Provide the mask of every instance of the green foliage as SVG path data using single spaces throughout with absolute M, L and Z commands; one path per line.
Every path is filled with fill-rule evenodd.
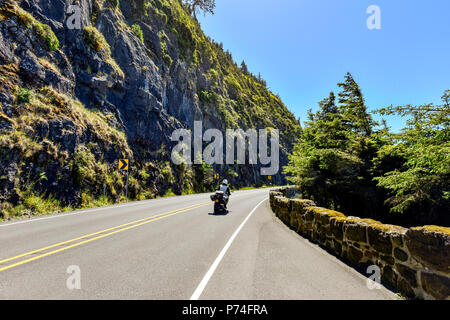
M 239 177 L 239 175 L 234 169 L 230 168 L 229 168 L 226 170 L 226 174 L 228 177 L 235 178 Z
M 173 60 L 169 54 L 168 51 L 167 45 L 167 41 L 169 41 L 169 39 L 164 31 L 160 31 L 158 34 L 158 35 L 160 38 L 160 42 L 163 59 L 164 63 L 170 68 L 173 62 Z
M 173 59 L 169 56 L 171 55 L 165 54 L 163 56 L 163 60 L 166 65 L 170 68 L 173 62 Z
M 94 26 L 90 25 L 85 27 L 83 31 L 84 39 L 87 45 L 94 50 L 100 53 L 105 62 L 109 64 L 113 68 L 115 75 L 121 78 L 124 78 L 124 74 L 120 67 L 118 66 L 116 62 L 111 56 L 111 50 L 109 45 L 104 37 L 102 33 L 100 33 Z
M 145 169 L 142 169 L 139 173 L 140 177 L 144 180 L 147 180 L 150 176 Z
M 345 79 L 351 80 L 351 85 L 345 87 L 339 95 L 341 104 L 336 106 L 336 97 L 332 91 L 329 97 L 319 102 L 319 111 L 315 113 L 309 112 L 309 121 L 305 124 L 300 141 L 295 145 L 293 153 L 289 157 L 289 165 L 284 168 L 284 172 L 292 175 L 288 179 L 300 186 L 305 195 L 325 206 L 346 211 L 351 210 L 351 204 L 355 204 L 357 197 L 362 204 L 366 195 L 360 193 L 369 182 L 364 179 L 371 161 L 364 155 L 368 153 L 372 141 L 366 134 L 366 130 L 355 130 L 360 123 L 370 123 L 368 130 L 372 130 L 370 118 L 367 114 L 359 112 L 365 109 L 360 89 L 349 73 Z M 367 118 L 365 122 L 362 118 Z
M 142 30 L 140 26 L 136 24 L 133 24 L 132 26 L 132 30 L 140 40 L 143 44 L 144 42 L 144 38 Z
M 16 97 L 18 102 L 21 103 L 29 103 L 31 100 L 33 96 L 32 92 L 29 90 L 25 88 L 21 88 L 17 94 Z
M 39 214 L 42 214 L 50 212 L 55 212 L 61 209 L 59 202 L 51 197 L 49 197 L 45 199 L 40 196 L 33 195 L 29 195 L 31 196 L 27 196 L 24 200 L 24 203 L 25 207 L 29 209 L 33 212 L 35 212 Z
M 383 108 L 378 111 L 383 115 L 389 115 L 396 114 L 402 116 L 410 116 L 407 122 L 407 127 L 403 129 L 401 133 L 391 135 L 393 145 L 387 145 L 381 148 L 375 161 L 378 171 L 382 164 L 391 163 L 393 159 L 397 159 L 396 165 L 390 165 L 389 170 L 385 170 L 383 175 L 375 178 L 379 186 L 389 190 L 387 202 L 392 212 L 402 213 L 415 212 L 432 217 L 448 214 L 450 183 L 450 90 L 446 90 L 442 98 L 443 104 L 436 106 L 432 104 L 417 106 L 404 106 Z
M 214 14 L 215 6 L 215 0 L 183 0 L 187 7 L 190 13 L 193 14 L 194 18 L 195 18 L 197 13 L 199 12 L 203 12 L 204 14 L 209 13 Z
M 204 103 L 210 103 L 214 102 L 215 98 L 215 96 L 213 92 L 201 90 L 199 94 L 199 100 Z
M 26 195 L 22 203 L 14 207 L 5 210 L 7 217 L 18 217 L 31 214 L 38 215 L 51 213 L 64 211 L 64 208 L 60 205 L 59 201 L 51 197 L 45 197 L 40 195 L 30 194 Z
M 289 180 L 300 186 L 303 196 L 315 200 L 318 204 L 342 211 L 349 215 L 361 215 L 388 220 L 401 218 L 386 215 L 388 211 L 405 214 L 400 223 L 432 223 L 436 221 L 445 221 L 449 206 L 450 174 L 450 152 L 449 109 L 450 91 L 446 91 L 443 97 L 443 104 L 438 106 L 431 104 L 415 107 L 408 106 L 383 108 L 379 112 L 383 115 L 398 114 L 402 116 L 411 116 L 405 129 L 399 134 L 391 134 L 387 128 L 374 130 L 376 124 L 367 112 L 360 88 L 351 75 L 347 74 L 345 82 L 338 85 L 343 89 L 339 94 L 338 106 L 334 93 L 319 103 L 319 110 L 315 113 L 309 112 L 309 119 L 305 124 L 300 141 L 295 145 L 293 153 L 289 157 L 289 165 L 284 168 L 284 172 L 290 175 Z
M 284 172 L 291 175 L 288 180 L 299 185 L 305 197 L 311 198 L 321 205 L 340 210 L 350 214 L 354 212 L 356 205 L 361 209 L 365 207 L 369 210 L 372 209 L 365 204 L 367 196 L 366 189 L 371 187 L 371 179 L 366 179 L 370 165 L 370 157 L 372 141 L 367 135 L 365 130 L 360 130 L 360 123 L 369 123 L 372 131 L 370 118 L 366 112 L 361 112 L 365 107 L 360 89 L 349 73 L 347 74 L 345 83 L 341 86 L 343 90 L 339 94 L 340 105 L 336 105 L 336 97 L 332 91 L 329 97 L 319 102 L 319 110 L 315 113 L 309 112 L 309 119 L 305 124 L 300 141 L 295 145 L 293 153 L 289 157 L 289 165 L 284 168 Z
M 48 25 L 40 23 L 35 23 L 34 27 L 38 36 L 45 42 L 49 50 L 54 51 L 52 50 L 57 50 L 59 47 L 59 41 L 55 34 L 53 33 L 52 29 Z
M 198 193 L 211 191 L 215 189 L 214 171 L 212 165 L 202 162 L 203 164 L 193 165 L 193 190 Z
M 163 196 L 164 197 L 172 197 L 177 195 L 172 191 L 172 190 L 170 187 Z
M 366 135 L 366 136 L 370 135 L 374 124 L 370 115 L 368 114 L 362 94 L 361 90 L 349 72 L 345 77 L 345 82 L 337 84 L 342 90 L 339 94 L 340 111 L 342 113 L 347 126 L 352 130 Z
M 18 21 L 28 28 L 33 30 L 40 40 L 46 44 L 47 49 L 51 51 L 59 49 L 59 41 L 58 39 L 52 30 L 51 27 L 38 21 L 29 13 L 24 10 L 20 7 L 14 2 L 9 1 L 4 3 L 0 8 L 0 12 L 1 14 L 9 17 L 14 16 L 18 17 Z
M 109 56 L 110 56 L 110 47 L 109 45 L 106 41 L 104 37 L 94 26 L 90 25 L 84 28 L 83 32 L 85 41 L 86 41 L 87 45 L 93 49 L 98 52 L 103 51 Z

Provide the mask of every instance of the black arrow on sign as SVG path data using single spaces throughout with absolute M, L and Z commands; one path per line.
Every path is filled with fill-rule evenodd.
M 119 169 L 122 170 L 126 170 L 126 169 L 128 166 L 128 164 L 126 160 L 121 159 L 120 162 L 120 164 Z

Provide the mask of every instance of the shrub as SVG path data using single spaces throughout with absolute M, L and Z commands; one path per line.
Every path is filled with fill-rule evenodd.
M 173 62 L 173 61 L 169 54 L 168 55 L 167 45 L 166 41 L 161 41 L 161 48 L 163 56 L 163 60 L 165 64 L 169 66 L 169 68 L 170 68 Z M 165 34 L 161 37 L 164 38 Z
M 29 195 L 24 199 L 24 203 L 26 207 L 30 209 L 33 212 L 40 214 L 50 213 L 55 212 L 60 210 L 61 208 L 59 201 L 51 197 L 47 198 L 44 198 L 40 196 L 36 195 Z
M 17 101 L 21 103 L 29 103 L 31 100 L 33 96 L 32 92 L 29 90 L 25 88 L 21 88 L 17 94 Z
M 0 8 L 1 13 L 7 16 L 16 16 L 19 22 L 25 26 L 29 29 L 33 29 L 35 33 L 46 45 L 49 50 L 53 51 L 59 49 L 59 41 L 58 39 L 52 30 L 51 27 L 38 21 L 29 13 L 18 6 L 13 2 L 9 3 L 2 4 L 2 8 Z
M 164 53 L 163 59 L 164 63 L 170 68 L 173 62 L 173 59 L 169 56 L 171 55 L 165 54 Z
M 84 38 L 88 46 L 98 52 L 104 50 L 109 57 L 110 54 L 110 48 L 104 37 L 94 26 L 90 25 L 84 28 Z
M 36 22 L 34 26 L 36 33 L 41 39 L 41 40 L 45 42 L 49 50 L 52 51 L 57 50 L 59 47 L 59 41 L 55 34 L 53 33 L 52 29 L 48 25 Z
M 172 191 L 172 190 L 170 187 L 165 194 L 164 193 L 163 197 L 172 197 L 177 195 Z
M 204 103 L 212 103 L 214 100 L 214 93 L 209 91 L 200 91 L 199 96 L 200 101 Z
M 136 24 L 133 24 L 132 26 L 132 30 L 140 40 L 143 44 L 144 43 L 144 39 L 142 30 L 140 26 Z

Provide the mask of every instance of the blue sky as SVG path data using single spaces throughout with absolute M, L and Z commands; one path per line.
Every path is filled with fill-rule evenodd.
M 344 79 L 346 72 L 350 71 L 361 87 L 367 104 L 370 110 L 390 105 L 421 104 L 432 102 L 439 103 L 444 90 L 450 89 L 450 0 L 419 1 L 393 0 L 341 0 L 216 0 L 216 15 L 199 16 L 199 20 L 205 33 L 224 45 L 231 52 L 238 63 L 244 60 L 255 75 L 260 72 L 272 91 L 279 94 L 289 109 L 305 122 L 308 108 L 317 109 L 317 102 L 328 96 L 330 91 L 338 91 L 336 84 Z M 369 16 L 365 11 L 371 4 L 381 8 L 381 30 L 369 30 L 365 24 Z M 396 117 L 387 117 L 388 124 L 396 132 L 404 126 L 404 120 Z

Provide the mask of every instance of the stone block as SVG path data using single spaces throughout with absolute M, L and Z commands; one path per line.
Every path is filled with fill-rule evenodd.
M 382 229 L 377 226 L 370 225 L 367 230 L 368 232 L 369 243 L 372 247 L 373 248 L 381 253 L 390 255 L 392 252 L 392 248 L 393 248 L 391 240 L 389 233 Z
M 367 226 L 365 224 L 359 223 L 352 223 L 345 226 L 345 235 L 346 239 L 353 241 L 365 243 L 367 241 L 366 236 L 366 230 Z
M 399 248 L 395 248 L 394 251 L 394 257 L 398 260 L 402 262 L 404 262 L 408 260 L 408 254 L 403 250 Z
M 442 272 L 450 273 L 450 228 L 428 226 L 410 229 L 406 234 L 406 244 L 412 256 L 419 259 L 422 262 L 429 267 Z
M 440 300 L 449 299 L 450 297 L 450 278 L 444 276 L 423 272 L 421 272 L 422 287 L 427 293 L 431 295 L 435 298 Z
M 412 287 L 417 287 L 417 272 L 413 269 L 405 265 L 400 264 L 396 264 L 396 269 L 402 277 L 410 283 Z

